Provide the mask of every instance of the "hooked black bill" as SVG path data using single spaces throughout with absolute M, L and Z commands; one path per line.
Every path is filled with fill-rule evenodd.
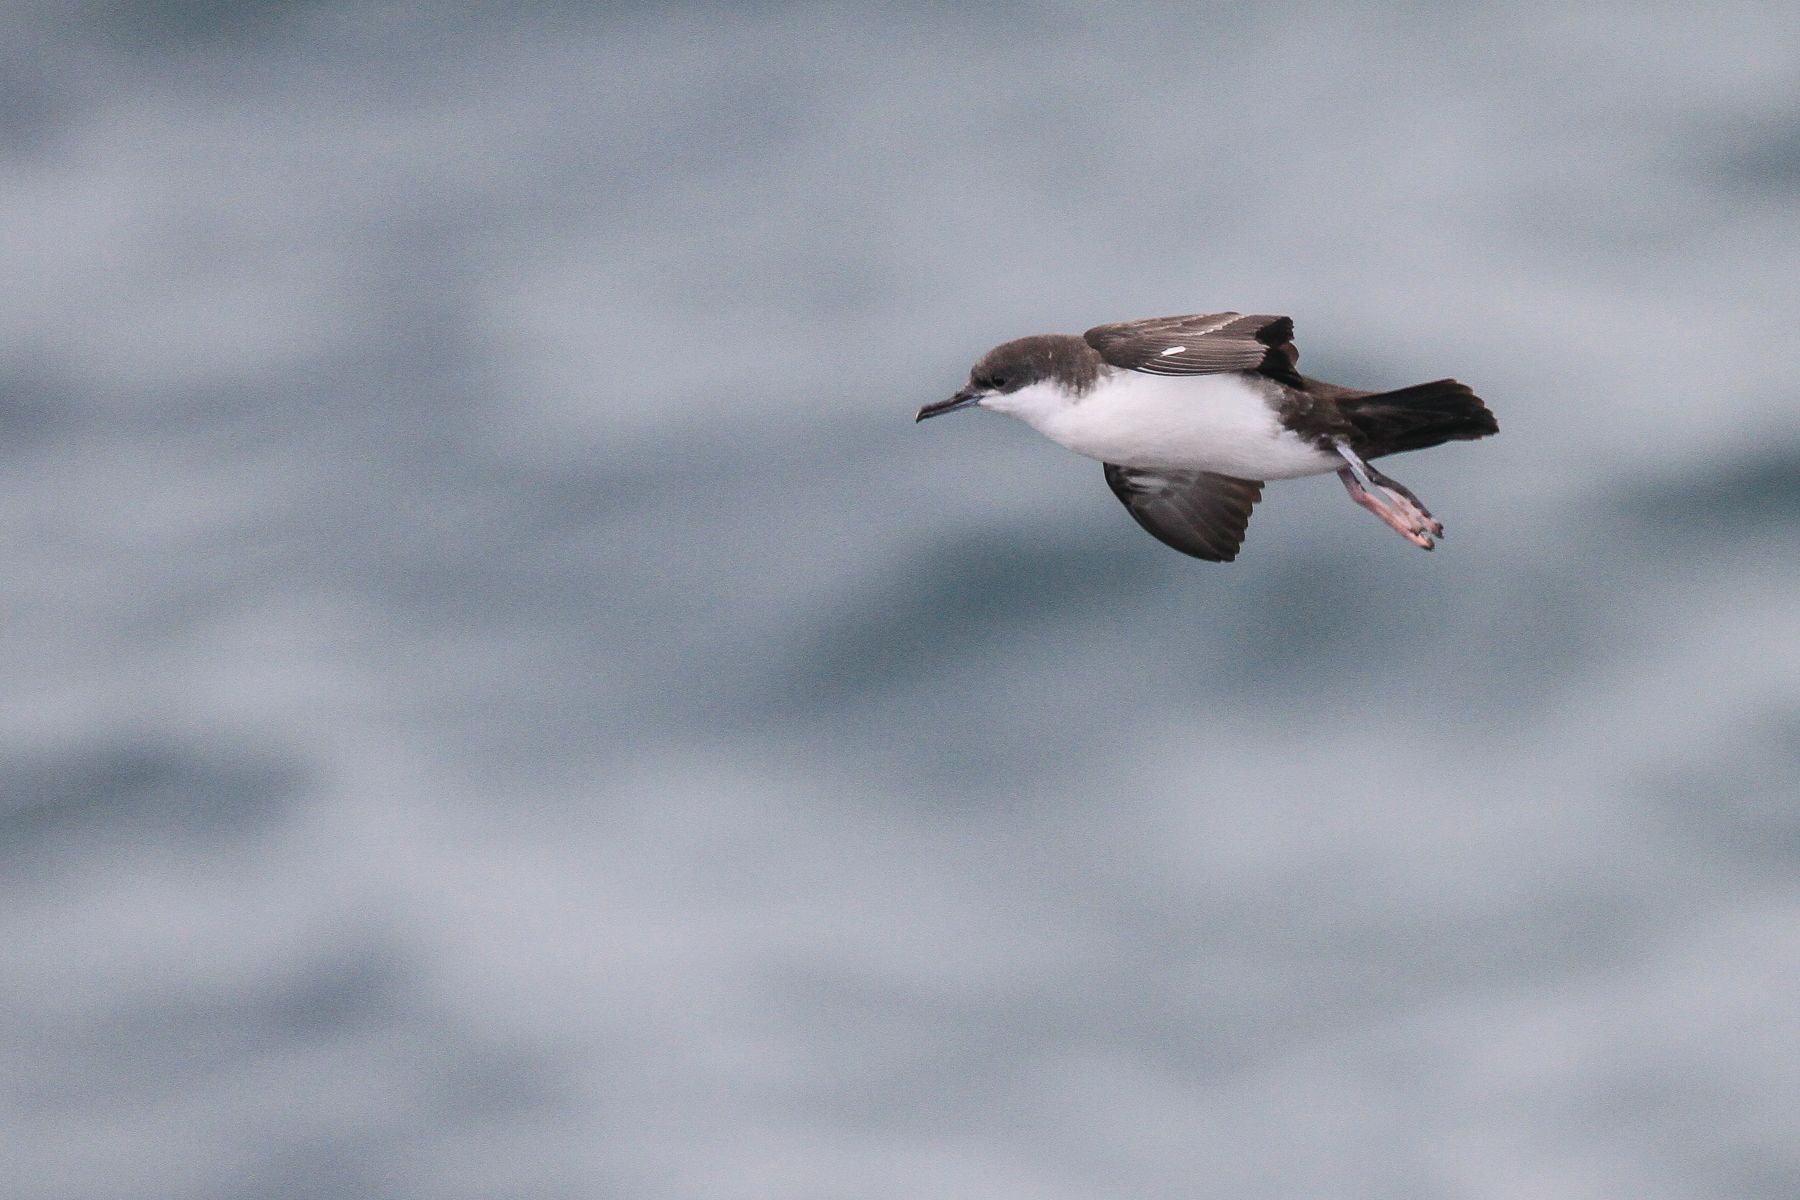
M 946 400 L 925 405 L 919 409 L 915 419 L 915 423 L 977 404 L 984 393 L 972 387 L 965 387 Z

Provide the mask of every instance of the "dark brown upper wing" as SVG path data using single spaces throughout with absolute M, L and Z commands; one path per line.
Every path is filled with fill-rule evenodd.
M 1297 352 L 1292 344 L 1293 326 L 1288 316 L 1223 313 L 1155 318 L 1098 326 L 1085 332 L 1084 339 L 1108 363 L 1116 367 L 1158 375 L 1197 375 L 1236 371 L 1258 371 L 1298 387 Z
M 1197 471 L 1154 471 L 1106 463 L 1104 472 L 1108 485 L 1138 523 L 1154 537 L 1177 550 L 1208 561 L 1227 562 L 1234 560 L 1243 540 L 1252 509 L 1261 497 L 1262 482 Z

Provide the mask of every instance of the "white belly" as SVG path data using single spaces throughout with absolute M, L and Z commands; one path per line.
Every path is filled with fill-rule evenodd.
M 1052 439 L 1084 456 L 1129 466 L 1163 469 L 1198 469 L 1245 478 L 1270 480 L 1324 473 L 1342 465 L 1342 461 L 1282 427 L 1263 393 L 1241 375 L 1161 376 L 1120 370 L 1102 378 L 1087 396 L 1054 412 L 1039 428 Z

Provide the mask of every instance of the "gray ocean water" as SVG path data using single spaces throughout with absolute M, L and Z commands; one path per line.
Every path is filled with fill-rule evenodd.
M 31 1200 L 405 1197 L 854 1198 L 1771 1198 L 1800 1196 L 1800 20 L 1791 6 L 930 6 L 80 2 L 0 8 L 0 680 L 0 1194 Z M 1502 436 L 1393 462 L 1450 526 L 1445 548 L 1421 555 L 1351 505 L 1330 477 L 1272 487 L 1233 566 L 1185 560 L 1137 531 L 1090 464 L 989 413 L 912 425 L 996 341 L 1142 315 L 1224 309 L 1292 314 L 1309 373 L 1372 388 L 1458 375 L 1500 415 Z

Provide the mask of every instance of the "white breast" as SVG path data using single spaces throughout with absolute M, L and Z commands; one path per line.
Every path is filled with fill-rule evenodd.
M 1243 375 L 1161 376 L 1121 370 L 1104 375 L 1086 395 L 1041 414 L 1041 422 L 1019 413 L 1053 440 L 1088 457 L 1130 466 L 1163 469 L 1199 469 L 1238 477 L 1268 480 L 1316 474 L 1336 469 L 1342 462 L 1281 426 L 1265 394 Z

